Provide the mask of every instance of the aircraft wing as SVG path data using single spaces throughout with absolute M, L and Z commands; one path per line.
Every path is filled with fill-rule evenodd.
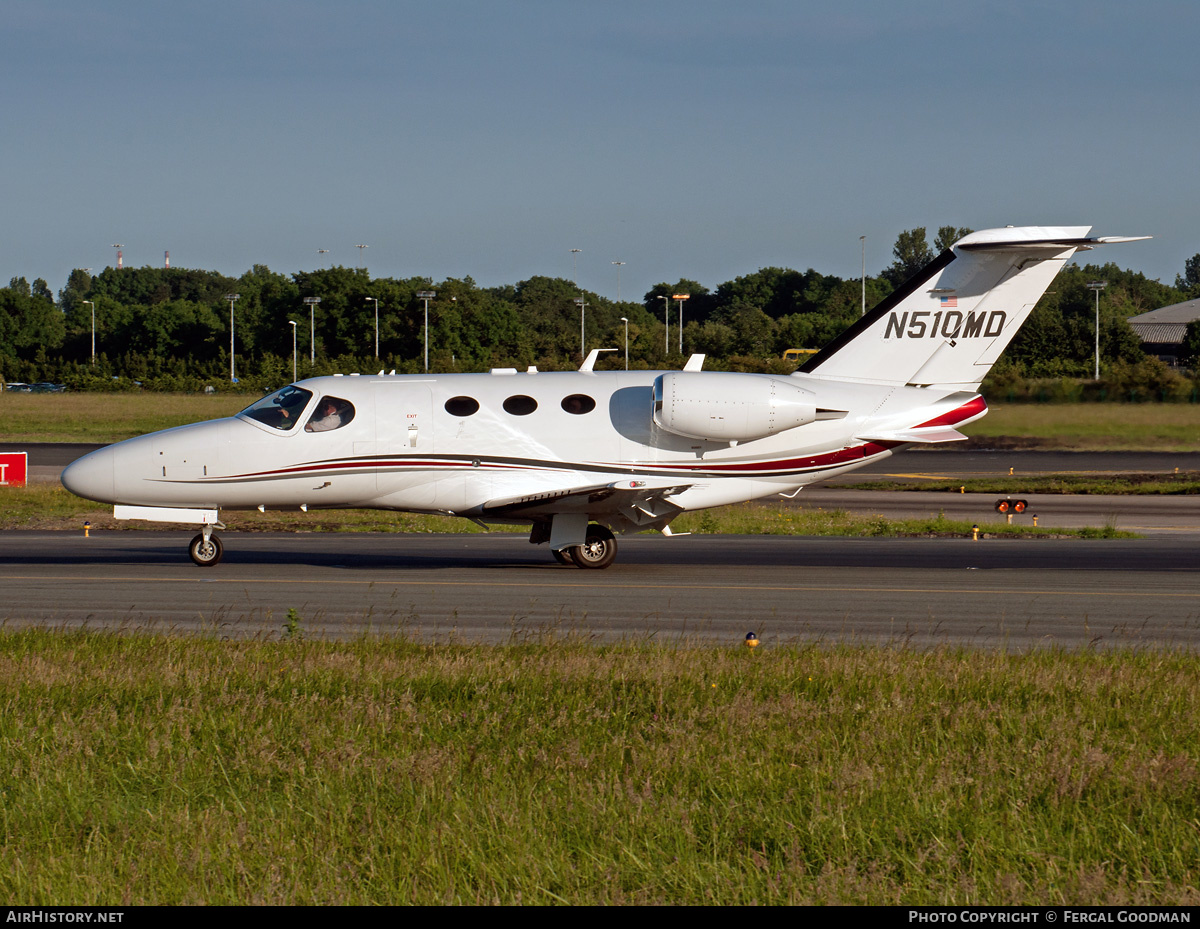
M 618 531 L 643 528 L 658 528 L 673 519 L 683 509 L 668 498 L 689 488 L 693 484 L 650 480 L 629 479 L 614 482 L 540 491 L 525 495 L 494 499 L 485 503 L 481 509 L 480 518 L 516 518 L 525 519 L 550 518 L 556 515 L 577 513 L 606 524 Z

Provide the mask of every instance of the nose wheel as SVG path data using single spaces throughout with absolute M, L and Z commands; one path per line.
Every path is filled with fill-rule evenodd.
M 223 546 L 220 540 L 216 535 L 212 534 L 211 527 L 205 526 L 203 532 L 191 540 L 188 551 L 191 559 L 198 567 L 212 567 L 219 563 L 223 555 Z

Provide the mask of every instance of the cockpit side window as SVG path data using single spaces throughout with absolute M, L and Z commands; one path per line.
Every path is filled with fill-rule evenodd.
M 349 401 L 331 396 L 326 395 L 320 399 L 314 412 L 305 426 L 305 432 L 323 432 L 336 430 L 348 424 L 353 420 L 355 413 L 354 407 Z
M 302 413 L 313 395 L 311 391 L 296 386 L 290 385 L 258 401 L 241 412 L 241 414 L 273 428 L 287 432 L 296 426 Z

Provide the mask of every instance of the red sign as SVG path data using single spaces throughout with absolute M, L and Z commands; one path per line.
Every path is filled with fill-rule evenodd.
M 27 452 L 22 452 L 8 453 L 0 453 L 0 486 L 7 486 L 11 485 L 24 486 L 27 482 Z

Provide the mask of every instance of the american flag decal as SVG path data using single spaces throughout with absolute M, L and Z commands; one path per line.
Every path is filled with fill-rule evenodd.
M 943 309 L 950 308 L 957 308 L 957 297 L 952 295 L 953 296 L 944 296 L 940 297 L 940 305 Z

